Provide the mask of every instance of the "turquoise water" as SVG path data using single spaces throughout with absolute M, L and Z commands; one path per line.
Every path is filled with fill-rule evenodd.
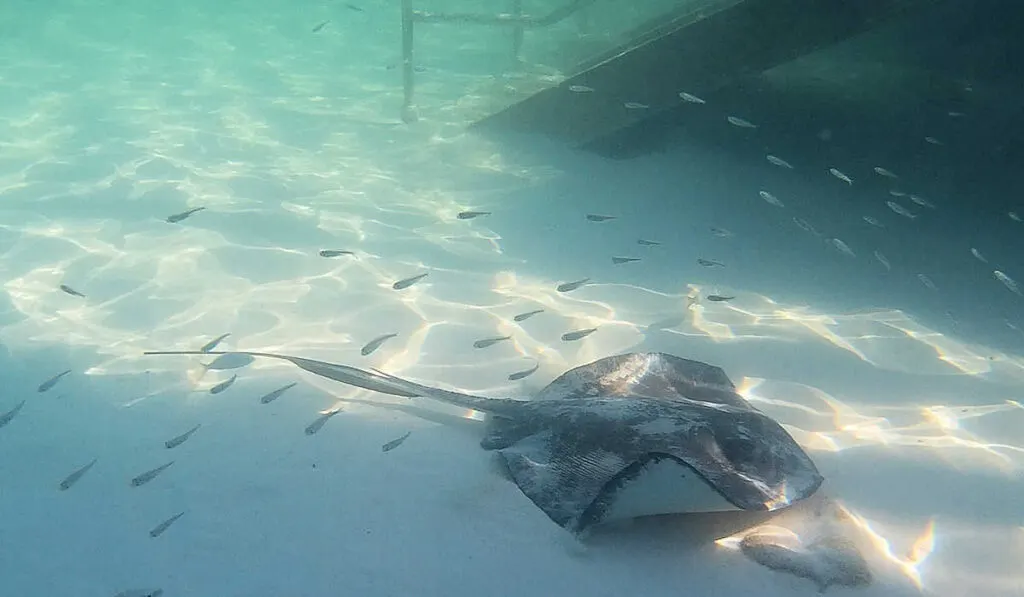
M 906 109 L 878 126 L 840 120 L 819 105 L 785 106 L 765 100 L 793 74 L 767 76 L 763 94 L 706 95 L 684 141 L 636 161 L 610 161 L 535 139 L 502 139 L 465 133 L 466 124 L 539 88 L 556 85 L 573 59 L 617 44 L 616 34 L 669 2 L 626 12 L 600 5 L 549 30 L 526 32 L 519 66 L 511 64 L 511 32 L 463 25 L 423 25 L 416 34 L 416 123 L 402 123 L 400 12 L 396 1 L 341 2 L 7 2 L 0 9 L 0 367 L 0 413 L 14 413 L 0 429 L 0 593 L 14 595 L 142 595 L 314 596 L 341 592 L 362 595 L 679 595 L 814 595 L 814 583 L 750 563 L 714 524 L 686 519 L 647 521 L 599 535 L 585 548 L 571 542 L 510 483 L 491 470 L 469 412 L 426 404 L 435 417 L 353 402 L 386 400 L 263 359 L 236 369 L 203 371 L 210 358 L 141 356 L 145 350 L 195 350 L 224 333 L 221 349 L 281 352 L 366 367 L 488 396 L 528 396 L 571 367 L 625 351 L 662 351 L 721 365 L 752 403 L 784 424 L 826 475 L 826 495 L 849 514 L 844 524 L 872 566 L 876 583 L 855 591 L 865 595 L 1015 595 L 1024 589 L 1019 564 L 1024 551 L 1021 297 L 992 276 L 995 269 L 1023 281 L 1021 203 L 1012 172 L 1019 88 L 962 60 L 951 63 L 928 110 Z M 420 9 L 478 12 L 481 2 L 424 2 Z M 812 80 L 865 95 L 865 82 L 828 75 Z M 887 193 L 895 187 L 923 195 L 933 208 Z M 150 482 L 132 487 L 132 478 L 174 461 Z M 383 334 L 397 334 L 367 356 L 360 349 Z M 585 278 L 592 283 L 565 294 L 556 285 Z M 565 342 L 563 333 L 597 328 L 580 342 Z M 399 292 L 393 283 L 423 273 L 429 276 Z M 477 350 L 475 340 L 508 335 L 511 339 Z M 751 119 L 757 129 L 731 126 L 729 114 Z M 268 404 L 259 398 L 291 382 L 296 384 Z M 871 169 L 876 165 L 899 174 L 898 186 Z M 888 199 L 914 211 L 915 219 L 892 212 Z M 94 462 L 66 491 L 61 480 Z M 539 308 L 545 312 L 519 323 L 514 315 Z M 385 453 L 381 446 L 410 432 L 405 442 Z M 757 194 L 767 188 L 784 206 L 772 205 Z M 767 162 L 766 153 L 786 159 L 792 169 Z M 457 217 L 469 209 L 491 213 L 471 220 Z M 778 522 L 797 530 L 802 513 Z M 794 216 L 812 224 L 817 235 L 797 227 Z M 203 207 L 175 224 L 168 216 Z M 45 392 L 39 385 L 70 369 Z M 353 252 L 325 259 L 322 249 Z M 642 259 L 615 266 L 615 255 Z M 853 184 L 827 173 L 837 166 Z M 165 444 L 195 428 L 179 446 Z

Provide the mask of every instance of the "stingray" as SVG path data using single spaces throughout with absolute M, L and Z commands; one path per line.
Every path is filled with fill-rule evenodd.
M 406 398 L 424 397 L 487 414 L 481 448 L 499 453 L 513 481 L 553 522 L 576 534 L 598 523 L 658 514 L 728 511 L 773 512 L 812 496 L 824 480 L 811 460 L 781 425 L 746 402 L 721 368 L 663 353 L 632 353 L 603 358 L 563 373 L 531 399 L 488 398 L 427 386 L 382 372 L 281 354 L 246 352 L 252 356 L 285 360 L 314 374 L 352 386 Z M 162 351 L 144 354 L 224 354 Z

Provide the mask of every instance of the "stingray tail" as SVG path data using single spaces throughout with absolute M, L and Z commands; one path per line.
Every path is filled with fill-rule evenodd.
M 407 391 L 389 381 L 385 376 L 342 365 L 290 356 L 271 353 L 239 351 L 146 351 L 143 355 L 204 355 L 242 354 L 254 357 L 271 358 L 288 361 L 302 369 L 329 379 L 353 386 L 386 394 L 407 397 L 414 397 L 418 394 Z
M 491 414 L 501 415 L 509 413 L 510 409 L 515 407 L 520 401 L 505 399 L 495 399 L 483 397 L 426 386 L 397 377 L 374 369 L 374 374 L 380 376 L 396 386 L 413 393 L 417 396 L 430 398 L 448 404 Z
M 501 414 L 509 410 L 509 403 L 514 401 L 486 398 L 425 386 L 376 370 L 368 371 L 348 366 L 298 357 L 273 353 L 238 351 L 146 351 L 143 355 L 208 355 L 241 354 L 287 361 L 302 369 L 320 376 L 352 386 L 391 395 L 406 397 L 426 397 L 452 405 L 494 414 Z
M 476 429 L 483 422 L 475 418 L 461 414 L 452 414 L 431 408 L 419 407 L 413 405 L 387 401 L 364 400 L 353 398 L 335 398 L 339 403 L 361 405 L 379 409 L 385 409 L 404 413 L 426 421 L 448 426 L 461 426 Z

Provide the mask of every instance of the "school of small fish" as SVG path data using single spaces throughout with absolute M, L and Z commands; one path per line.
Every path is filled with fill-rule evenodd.
M 814 169 L 790 156 L 759 152 L 768 164 L 789 176 L 824 176 L 839 192 L 884 180 L 888 191 L 879 193 L 877 213 L 861 215 L 859 221 L 875 230 L 872 234 L 885 234 L 899 226 L 912 226 L 939 206 L 921 195 L 910 192 L 912 173 L 877 165 L 869 169 L 833 165 Z M 852 242 L 856 250 L 843 239 L 818 230 L 804 215 L 791 215 L 797 202 L 789 193 L 754 187 L 748 197 L 762 208 L 782 215 L 841 259 L 869 259 L 868 252 L 886 273 L 894 270 L 894 263 L 878 249 Z M 239 372 L 254 360 L 250 356 L 228 353 L 201 365 L 201 371 L 237 371 L 205 390 L 211 395 L 238 394 Z M 56 491 L 71 492 L 97 474 L 105 466 L 98 457 L 85 456 L 55 484 Z M 168 459 L 121 481 L 129 488 L 141 490 L 183 466 L 178 459 Z M 640 267 L 646 256 L 657 252 L 663 241 L 637 237 L 631 254 L 606 255 L 613 266 L 632 264 L 617 271 Z M 967 252 L 990 272 L 989 277 L 1008 291 L 1024 299 L 1024 293 L 1017 281 L 977 248 L 969 247 Z M 367 357 L 389 349 L 392 340 L 403 335 L 403 330 L 382 331 L 379 335 L 360 339 L 360 356 Z M 207 435 L 202 423 L 196 423 L 161 441 L 164 449 L 186 457 L 179 448 L 196 437 Z M 472 349 L 489 352 L 507 350 L 516 344 L 515 332 L 480 337 L 472 343 Z M 148 536 L 155 540 L 170 532 L 176 524 L 188 524 L 187 511 L 178 507 L 161 520 L 154 520 Z M 397 292 L 416 292 L 427 286 L 431 271 L 419 271 L 391 282 L 390 288 Z M 745 117 L 725 114 L 723 126 L 730 125 L 738 136 L 758 137 L 765 129 Z M 161 218 L 169 224 L 185 225 L 187 219 L 209 217 L 213 212 L 199 205 Z M 597 283 L 589 276 L 553 284 L 552 290 L 563 297 Z M 514 329 L 536 318 L 544 320 L 545 309 L 532 304 L 508 319 Z M 306 436 L 316 435 L 343 410 L 337 407 L 323 412 L 303 429 Z M 566 343 L 581 342 L 599 331 L 599 326 L 563 330 L 559 338 Z M 37 392 L 43 395 L 75 375 L 72 369 L 65 369 L 38 384 Z M 360 253 L 350 249 L 330 248 L 317 250 L 316 256 L 326 259 L 360 259 Z M 691 256 L 687 259 L 713 274 L 728 267 L 725 262 L 709 256 Z M 0 413 L 0 430 L 12 424 L 25 411 L 26 399 Z M 497 217 L 494 212 L 477 209 L 463 209 L 454 218 L 473 226 L 472 221 Z M 293 381 L 254 399 L 263 406 L 275 402 L 299 384 Z M 614 228 L 621 216 L 607 213 L 584 213 L 581 220 Z M 81 290 L 62 282 L 57 289 L 75 300 L 89 300 L 95 294 L 92 288 Z M 680 91 L 677 98 L 695 110 L 707 109 L 708 100 L 687 91 Z M 520 381 L 536 373 L 543 363 L 538 359 L 532 366 L 507 374 L 507 381 Z M 381 443 L 381 453 L 388 453 L 406 444 L 413 431 Z M 926 290 L 939 291 L 939 287 L 926 272 L 910 272 Z M 731 303 L 738 296 L 714 292 L 702 296 L 709 303 Z M 228 332 L 208 340 L 198 351 L 211 352 L 232 335 Z M 162 589 L 139 589 L 120 592 L 118 596 L 161 595 Z M 719 239 L 730 239 L 735 235 L 725 228 L 711 227 L 709 233 Z M 625 109 L 639 111 L 649 109 L 649 104 L 629 101 L 621 103 Z M 582 85 L 571 85 L 568 90 L 577 94 L 593 94 L 595 89 Z M 323 21 L 311 28 L 313 33 L 323 32 L 331 21 Z M 929 145 L 944 145 L 937 138 L 928 136 L 923 139 Z M 1014 222 L 1022 222 L 1022 217 L 1012 210 L 1007 214 Z M 818 135 L 825 142 L 832 138 L 827 128 Z M 688 305 L 700 301 L 700 296 L 689 296 Z M 354 4 L 347 7 L 360 12 Z M 885 207 L 891 213 L 886 220 Z
M 86 483 L 90 472 L 101 465 L 98 456 L 76 467 L 54 485 L 58 492 L 71 492 L 81 483 Z M 137 473 L 124 484 L 132 490 L 142 490 L 143 486 L 153 483 L 171 470 L 178 460 L 172 459 Z M 230 353 L 216 357 L 210 362 L 202 365 L 202 371 L 215 370 L 238 370 L 252 363 L 252 357 Z M 187 510 L 179 510 L 154 524 L 148 531 L 150 539 L 157 539 L 170 531 L 175 524 L 187 514 Z M 176 451 L 202 429 L 202 423 L 197 423 L 186 430 L 163 441 L 163 449 Z M 40 394 L 46 394 L 67 379 L 73 377 L 74 370 L 66 369 L 55 374 L 40 383 L 35 390 Z M 305 436 L 315 435 L 332 418 L 342 411 L 339 407 L 324 412 L 304 429 Z M 13 407 L 0 413 L 0 429 L 8 426 L 19 416 L 28 401 L 23 399 Z M 116 597 L 159 597 L 165 592 L 159 588 L 146 589 L 130 589 L 116 593 Z M 257 399 L 260 404 L 268 404 L 276 400 L 299 383 L 291 382 L 268 393 Z M 389 452 L 401 446 L 412 435 L 410 431 L 397 438 L 387 441 L 382 446 L 382 452 Z M 227 391 L 239 377 L 236 372 L 227 380 L 212 386 L 210 393 L 216 394 Z M 200 347 L 199 353 L 210 352 L 231 335 L 226 333 L 210 340 Z M 364 355 L 370 354 L 386 340 L 398 334 L 387 334 L 371 341 L 363 350 Z M 522 378 L 536 370 L 536 366 L 531 371 L 514 373 L 509 376 L 510 380 Z M 524 314 L 528 317 L 542 312 L 542 309 Z
M 254 361 L 252 356 L 228 352 L 199 365 L 199 380 L 210 371 L 231 372 L 230 376 L 209 386 L 205 391 L 212 396 L 241 392 L 237 388 L 242 370 Z M 189 456 L 183 453 L 181 457 L 153 463 L 150 468 L 138 472 L 126 482 L 127 487 L 141 491 L 146 486 L 174 473 L 174 469 L 183 466 L 176 462 Z M 59 492 L 71 492 L 105 466 L 97 456 L 80 463 L 55 484 Z M 161 440 L 164 449 L 178 453 L 183 445 L 204 434 L 202 422 L 195 424 Z M 155 522 L 148 530 L 149 537 L 155 540 L 163 536 L 188 517 L 186 509 L 180 509 Z M 403 334 L 397 329 L 365 339 L 359 351 L 361 357 L 370 357 L 387 346 L 389 341 Z M 515 334 L 506 333 L 478 338 L 471 347 L 477 350 L 495 350 L 498 346 L 515 342 Z M 318 434 L 328 422 L 342 412 L 339 406 L 323 412 L 304 428 L 304 434 L 309 437 Z M 566 296 L 594 283 L 589 276 L 552 285 L 552 291 Z M 392 291 L 402 292 L 424 282 L 430 274 L 428 270 L 391 282 Z M 580 342 L 600 330 L 592 326 L 566 330 L 560 336 L 561 341 L 568 343 Z M 42 381 L 37 388 L 38 393 L 47 393 L 64 380 L 73 377 L 73 370 L 65 369 Z M 534 318 L 543 316 L 547 310 L 539 308 L 526 308 L 510 316 L 511 324 L 526 325 Z M 254 400 L 263 406 L 272 403 L 297 386 L 299 382 L 291 382 L 260 396 Z M 358 252 L 348 249 L 319 249 L 316 254 L 323 259 L 360 258 Z M 522 380 L 538 372 L 543 362 L 536 358 L 532 366 L 507 374 L 507 381 L 514 382 Z M 167 223 L 180 224 L 197 214 L 208 211 L 205 207 L 196 207 L 163 218 Z M 198 349 L 198 353 L 209 353 L 231 338 L 231 333 L 223 333 L 204 342 Z M 27 401 L 22 401 L 0 415 L 0 428 L 7 427 L 23 410 Z M 583 221 L 593 224 L 607 224 L 619 219 L 619 215 L 588 213 L 582 216 Z M 404 445 L 413 432 L 409 432 L 381 444 L 381 453 L 388 453 Z M 466 221 L 492 216 L 492 211 L 464 210 L 456 214 L 455 219 Z M 643 262 L 643 256 L 613 255 L 609 257 L 612 266 Z M 641 252 L 657 250 L 663 243 L 658 240 L 638 238 L 635 242 Z M 712 258 L 698 257 L 695 263 L 706 268 L 724 268 L 726 263 Z M 736 296 L 711 293 L 704 298 L 711 303 L 724 303 L 734 300 Z M 77 299 L 88 300 L 88 295 L 62 283 L 59 290 Z M 134 589 L 118 595 L 162 595 L 162 589 Z M 725 239 L 733 237 L 733 233 L 723 228 L 711 227 L 711 236 Z M 783 203 L 769 193 L 761 191 L 765 201 L 784 208 Z M 729 121 L 742 128 L 756 128 L 740 118 Z M 792 169 L 791 165 L 779 158 L 769 160 L 778 166 Z M 681 97 L 691 103 L 704 103 L 693 96 Z M 692 296 L 687 298 L 689 306 L 699 298 Z M 326 22 L 316 28 L 322 30 Z
M 858 187 L 857 178 L 863 180 L 873 175 L 878 179 L 886 182 L 891 187 L 888 191 L 889 199 L 880 200 L 891 212 L 908 220 L 915 221 L 924 216 L 927 210 L 937 210 L 938 206 L 926 197 L 908 190 L 908 178 L 887 167 L 880 165 L 873 165 L 870 172 L 856 178 L 838 165 L 827 166 L 826 173 L 851 188 Z M 843 239 L 826 235 L 821 232 L 803 216 L 792 216 L 792 221 L 802 230 L 817 239 L 822 240 L 837 253 L 849 258 L 857 259 L 857 252 Z M 793 176 L 803 176 L 808 169 L 776 153 L 767 153 L 763 156 L 770 165 L 793 172 Z M 1011 275 L 1000 269 L 990 269 L 991 277 L 1011 293 L 1024 297 L 1024 293 L 1019 284 Z M 749 130 L 748 134 L 755 134 L 759 126 L 746 118 L 730 114 L 725 116 L 726 122 L 736 128 Z M 761 188 L 756 192 L 766 204 L 776 208 L 787 209 L 787 204 L 772 190 Z M 685 104 L 692 104 L 694 110 L 705 109 L 709 105 L 707 99 L 686 91 L 680 91 L 677 96 Z M 878 230 L 889 230 L 897 225 L 884 222 L 881 213 L 861 215 L 861 221 Z M 875 259 L 887 273 L 894 269 L 893 262 L 877 248 L 871 250 Z M 914 277 L 928 290 L 936 291 L 940 288 L 927 273 L 915 272 Z M 696 261 L 703 267 L 724 267 L 723 263 L 712 259 L 700 258 Z M 976 260 L 984 264 L 990 263 L 977 247 L 970 247 L 969 252 Z M 831 142 L 833 137 L 831 129 L 822 129 L 817 136 L 822 142 Z M 941 146 L 946 144 L 934 136 L 927 136 L 922 139 L 929 145 Z M 1009 219 L 1015 222 L 1024 222 L 1020 214 L 1013 210 L 1006 212 Z M 730 232 L 717 228 L 712 228 L 712 233 L 720 237 L 732 236 Z M 964 118 L 965 112 L 950 110 L 948 116 L 956 118 Z

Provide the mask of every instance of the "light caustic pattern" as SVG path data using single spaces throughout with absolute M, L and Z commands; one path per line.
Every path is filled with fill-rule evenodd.
M 115 18 L 126 39 L 103 39 L 111 13 L 85 2 L 78 9 L 35 22 L 0 48 L 0 235 L 4 306 L 0 338 L 12 354 L 58 344 L 87 362 L 91 375 L 139 375 L 148 370 L 183 377 L 184 359 L 141 359 L 144 349 L 194 349 L 211 337 L 229 331 L 228 348 L 281 352 L 351 364 L 366 362 L 385 371 L 477 393 L 524 395 L 570 367 L 637 348 L 693 356 L 715 354 L 754 405 L 781 421 L 824 467 L 847 517 L 890 567 L 919 587 L 950 586 L 985 558 L 988 588 L 1022 582 L 1011 562 L 1022 554 L 1021 528 L 929 513 L 927 500 L 913 517 L 893 514 L 888 503 L 856 494 L 871 478 L 860 454 L 940 471 L 969 471 L 970 481 L 943 489 L 954 495 L 1020 485 L 1024 461 L 1022 395 L 1024 359 L 931 331 L 900 310 L 830 314 L 806 305 L 788 305 L 736 286 L 712 290 L 738 297 L 730 302 L 708 302 L 709 286 L 681 283 L 669 292 L 599 279 L 571 293 L 556 292 L 558 281 L 504 250 L 491 222 L 517 205 L 500 202 L 509 194 L 538 187 L 560 173 L 550 167 L 524 166 L 489 142 L 460 133 L 467 116 L 490 100 L 464 91 L 469 83 L 441 74 L 418 90 L 425 105 L 439 106 L 414 128 L 396 121 L 402 91 L 395 84 L 393 36 L 369 39 L 338 35 L 310 38 L 308 18 L 287 7 L 242 20 L 226 9 L 169 10 L 166 29 L 119 6 Z M 367 341 L 386 333 L 399 334 L 367 358 L 358 353 Z M 795 370 L 779 366 L 773 354 L 784 348 L 802 362 Z M 395 281 L 422 273 L 429 277 L 402 292 L 391 288 Z M 579 342 L 564 342 L 561 334 L 592 327 L 599 331 Z M 487 349 L 473 350 L 474 340 L 509 335 L 512 339 Z M 866 373 L 853 381 L 828 381 L 845 366 Z M 495 211 L 493 216 L 461 221 L 456 214 L 469 208 Z M 361 394 L 309 379 L 344 401 Z M 164 217 L 195 207 L 207 208 L 177 225 Z M 463 50 L 481 42 L 465 31 L 455 32 Z M 537 364 L 537 373 L 512 383 L 508 375 Z M 325 260 L 316 251 L 334 248 L 355 253 Z M 336 69 L 335 57 L 360 55 L 360 62 Z M 23 52 L 32 33 L 49 45 Z M 83 300 L 56 290 L 63 283 L 87 295 Z M 910 373 L 918 377 L 894 391 L 891 381 Z M 545 313 L 517 323 L 513 316 L 539 308 Z M 257 360 L 248 376 L 280 365 Z M 63 62 L 62 53 L 74 53 L 82 69 Z M 212 371 L 201 383 L 212 385 L 225 378 Z M 502 87 L 501 80 L 486 79 L 473 85 Z M 426 40 L 424 48 L 441 51 L 442 42 Z

